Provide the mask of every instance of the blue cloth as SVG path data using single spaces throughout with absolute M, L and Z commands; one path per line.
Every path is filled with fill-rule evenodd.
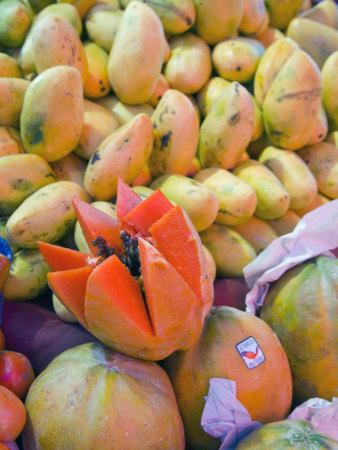
M 10 246 L 6 240 L 0 236 L 0 254 L 4 255 L 6 257 L 12 262 L 13 253 Z M 1 328 L 2 320 L 3 306 L 4 296 L 4 292 L 0 292 L 0 326 Z

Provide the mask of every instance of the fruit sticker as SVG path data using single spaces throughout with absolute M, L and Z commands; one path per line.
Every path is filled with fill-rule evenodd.
M 253 369 L 265 361 L 265 357 L 260 347 L 255 339 L 251 336 L 246 339 L 237 344 L 236 343 L 236 348 L 246 365 L 249 370 Z

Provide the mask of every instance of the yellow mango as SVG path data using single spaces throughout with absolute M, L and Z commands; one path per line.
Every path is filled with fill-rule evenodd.
M 69 3 L 75 6 L 78 11 L 81 18 L 83 19 L 86 15 L 89 10 L 96 4 L 96 0 L 57 0 L 58 3 Z
M 123 11 L 119 9 L 116 10 L 104 9 L 94 7 L 87 16 L 85 20 L 85 27 L 87 31 L 89 38 L 98 45 L 109 53 L 111 49 L 117 32 L 117 30 L 119 25 L 122 17 Z
M 146 163 L 139 174 L 134 179 L 131 184 L 131 186 L 145 186 L 145 187 L 151 184 L 153 178 L 150 172 L 149 165 Z
M 283 185 L 290 196 L 290 209 L 298 209 L 303 207 L 312 202 L 316 195 L 318 190 L 316 180 L 312 173 L 302 159 L 298 156 L 296 152 L 279 149 L 269 145 L 260 155 L 258 161 L 268 167 L 276 176 Z
M 80 72 L 73 67 L 61 66 L 56 66 L 46 70 L 34 79 L 27 90 L 25 97 L 21 115 L 21 124 L 20 128 L 23 144 L 27 152 L 37 154 L 43 157 L 49 162 L 59 160 L 71 152 L 79 142 L 84 122 L 83 90 Z
M 187 174 L 197 149 L 199 130 L 199 121 L 195 110 L 190 100 L 182 92 L 172 89 L 166 91 L 155 110 L 152 116 L 152 122 L 154 138 L 154 146 L 148 162 L 151 174 L 155 177 L 165 174 L 175 173 L 182 175 Z
M 256 40 L 243 37 L 238 37 L 219 42 L 214 48 L 212 54 L 212 60 L 217 73 L 224 78 L 231 81 L 237 81 L 243 83 L 247 83 L 253 78 L 260 59 L 265 50 L 264 46 Z
M 80 73 L 84 84 L 88 73 L 88 65 L 86 55 L 81 41 L 75 30 L 66 19 L 57 15 L 50 14 L 39 20 L 32 32 L 32 54 L 37 73 L 39 74 L 51 67 L 63 65 L 75 67 Z
M 56 0 L 28 0 L 28 2 L 33 11 L 36 13 L 40 11 L 55 1 Z
M 219 97 L 223 91 L 231 82 L 221 77 L 211 77 L 206 83 L 198 93 L 197 98 L 198 105 L 202 115 L 204 117 L 207 115 L 211 108 Z
M 332 199 L 338 199 L 338 151 L 336 146 L 322 141 L 321 143 L 304 147 L 296 153 L 303 159 L 313 174 L 317 182 L 319 192 Z
M 295 210 L 295 212 L 298 216 L 302 217 L 309 212 L 314 210 L 319 207 L 329 202 L 330 200 L 326 197 L 325 196 L 318 193 L 312 202 L 305 207 L 297 210 Z
M 277 234 L 279 236 L 292 232 L 298 223 L 301 219 L 300 215 L 299 215 L 295 212 L 291 210 L 288 210 L 283 216 L 277 219 L 270 220 L 266 220 L 266 221 L 274 230 Z
M 11 269 L 4 290 L 4 299 L 7 301 L 25 301 L 35 298 L 44 292 L 48 287 L 47 273 L 51 270 L 50 269 L 41 253 L 38 249 L 23 249 L 14 254 Z
M 78 145 L 74 150 L 74 153 L 85 159 L 89 160 L 102 141 L 113 132 L 118 129 L 119 125 L 114 115 L 109 112 L 102 106 L 86 99 L 84 99 L 84 123 Z
M 301 48 L 313 58 L 320 68 L 321 68 L 328 57 L 334 52 L 338 50 L 338 30 L 315 21 L 309 19 L 298 17 L 291 21 L 286 31 L 286 35 L 297 42 Z
M 323 92 L 323 101 L 325 109 L 327 113 L 330 131 L 338 131 L 338 86 L 337 82 L 338 64 L 338 50 L 329 56 L 323 66 L 322 70 Z
M 255 74 L 254 83 L 254 95 L 258 105 L 262 108 L 266 96 L 278 74 L 295 50 L 299 49 L 298 44 L 288 38 L 282 38 L 271 44 L 262 57 L 259 63 Z
M 198 154 L 202 167 L 220 167 L 227 169 L 234 167 L 244 152 L 252 137 L 254 129 L 254 106 L 253 101 L 248 91 L 243 86 L 236 82 L 233 82 L 225 89 L 207 115 L 202 124 L 200 130 Z
M 99 146 L 92 156 L 90 160 L 85 173 L 84 182 L 86 190 L 91 197 L 96 200 L 109 200 L 116 196 L 117 190 L 118 178 L 122 178 L 129 185 L 142 169 L 147 161 L 152 150 L 153 142 L 153 131 L 151 121 L 147 115 L 143 114 L 139 114 L 126 124 L 118 129 L 106 138 Z
M 208 249 L 207 247 L 202 244 L 203 251 L 206 258 L 207 264 L 208 265 L 212 280 L 215 281 L 216 277 L 216 273 L 217 269 L 216 268 L 216 264 L 214 259 L 211 253 Z
M 303 12 L 298 16 L 309 19 L 337 29 L 338 27 L 338 10 L 337 6 L 333 0 L 324 0 L 319 3 L 313 7 Z
M 2 0 L 0 3 L 0 43 L 7 47 L 20 47 L 24 41 L 32 21 L 32 14 L 29 8 L 23 2 L 16 0 Z
M 74 182 L 78 184 L 82 187 L 84 187 L 83 178 L 84 180 L 84 175 L 87 165 L 87 161 L 86 161 L 75 154 L 71 153 L 63 158 L 55 162 L 51 162 L 50 165 L 55 175 L 56 181 L 70 181 Z
M 299 149 L 309 141 L 316 123 L 321 103 L 322 86 L 321 75 L 318 67 L 312 59 L 304 52 L 299 50 L 295 50 L 279 72 L 265 98 L 263 106 L 263 116 L 266 132 L 273 145 L 291 150 Z
M 251 217 L 244 222 L 243 222 L 233 227 L 234 230 L 238 232 L 241 236 L 249 242 L 256 251 L 257 255 L 267 248 L 278 236 L 272 227 L 265 221 L 256 217 Z
M 159 188 L 166 197 L 182 207 L 186 212 L 197 231 L 202 231 L 209 227 L 214 221 L 218 212 L 218 201 L 217 197 L 211 189 L 204 184 L 185 176 L 174 174 L 169 175 L 164 175 L 154 180 L 150 187 L 155 190 Z
M 264 0 L 244 0 L 244 9 L 242 18 L 238 28 L 240 32 L 246 35 L 255 35 L 265 21 L 267 29 L 269 20 L 266 22 L 266 10 Z M 262 29 L 264 30 L 260 30 L 260 34 L 266 30 Z
M 263 44 L 266 49 L 276 41 L 285 37 L 284 33 L 277 29 L 278 28 L 268 27 L 263 33 L 258 36 L 256 36 L 256 39 Z
M 196 11 L 196 17 L 195 26 L 197 34 L 206 42 L 209 44 L 215 44 L 231 36 L 237 29 L 242 19 L 244 8 L 244 0 L 227 0 L 226 2 L 223 0 L 193 0 Z
M 199 171 L 194 177 L 194 179 L 204 184 L 214 192 L 217 197 L 219 206 L 215 222 L 219 224 L 233 226 L 245 221 L 254 214 L 257 203 L 257 197 L 253 188 L 248 184 L 228 171 L 220 168 L 209 168 Z
M 257 255 L 251 244 L 236 231 L 224 225 L 213 224 L 207 229 L 200 233 L 200 235 L 203 245 L 207 247 L 214 259 L 216 265 L 217 277 L 221 278 L 226 277 L 242 277 L 244 267 L 255 259 Z
M 197 172 L 201 170 L 201 165 L 199 159 L 195 156 L 192 161 L 190 167 L 188 171 L 187 176 L 191 177 L 195 177 L 194 176 Z
M 0 126 L 0 158 L 3 156 L 13 155 L 23 153 L 24 151 L 21 140 L 20 133 L 16 129 L 9 127 L 4 126 Z
M 137 114 L 143 113 L 151 117 L 154 111 L 153 107 L 147 103 L 142 104 L 138 105 L 130 105 L 120 102 L 118 98 L 112 95 L 109 95 L 105 97 L 96 101 L 96 103 L 102 106 L 114 116 L 120 126 L 125 124 L 134 118 Z
M 63 322 L 70 323 L 74 323 L 78 322 L 76 318 L 73 313 L 70 312 L 56 296 L 53 292 L 52 297 L 53 308 L 55 313 Z
M 0 53 L 0 77 L 15 78 L 22 78 L 23 75 L 16 59 L 10 56 L 5 53 Z
M 8 215 L 14 212 L 17 207 L 30 195 L 38 189 L 55 181 L 55 176 L 52 169 L 46 161 L 38 155 L 26 154 L 20 154 L 0 157 L 0 215 Z
M 130 104 L 139 104 L 148 101 L 155 89 L 157 82 L 163 63 L 165 39 L 162 23 L 156 13 L 147 5 L 137 1 L 133 1 L 127 7 L 124 12 L 109 56 L 108 67 L 108 75 L 110 83 L 117 97 L 123 102 Z
M 9 241 L 21 247 L 28 248 L 38 248 L 37 240 L 50 243 L 56 242 L 72 230 L 76 220 L 76 215 L 72 203 L 72 197 L 77 196 L 80 200 L 87 201 L 87 197 L 85 192 L 78 184 L 68 181 L 58 181 L 39 189 L 25 199 L 10 217 L 7 223 L 6 232 Z
M 132 186 L 132 190 L 142 198 L 142 200 L 143 200 L 151 195 L 154 191 L 154 190 L 149 187 L 137 185 L 136 186 Z
M 270 26 L 277 28 L 282 30 L 286 28 L 291 20 L 297 15 L 300 8 L 304 0 L 265 0 L 265 4 L 270 16 Z
M 111 89 L 108 78 L 107 70 L 108 58 L 108 54 L 100 47 L 94 43 L 88 43 L 84 45 L 84 49 L 86 54 L 88 65 L 88 74 L 84 86 L 84 96 L 92 99 L 103 97 L 107 95 Z
M 20 116 L 23 104 L 25 93 L 30 83 L 28 80 L 17 78 L 12 78 L 2 77 L 0 80 L 0 126 L 7 126 L 15 128 L 19 128 L 20 120 Z
M 255 212 L 256 216 L 262 219 L 275 219 L 281 217 L 289 209 L 290 201 L 290 195 L 273 172 L 260 162 L 253 160 L 248 160 L 238 164 L 235 168 L 233 174 L 250 185 L 255 190 L 257 197 L 257 204 Z
M 316 122 L 310 138 L 308 142 L 307 141 L 307 145 L 311 145 L 316 144 L 324 140 L 328 132 L 328 122 L 324 106 L 321 104 L 318 114 Z M 323 85 L 323 89 L 324 91 L 324 87 Z
M 212 70 L 211 53 L 208 45 L 199 37 L 191 33 L 186 33 L 179 36 L 173 36 L 169 41 L 171 51 L 169 59 L 164 68 L 164 74 L 169 83 L 171 88 L 179 90 L 186 94 L 191 94 L 197 92 L 206 83 L 210 76 Z
M 171 88 L 170 87 L 169 82 L 163 74 L 160 74 L 154 91 L 150 99 L 149 100 L 149 104 L 155 108 L 156 107 L 166 91 Z
M 164 29 L 167 34 L 181 34 L 188 30 L 194 24 L 196 15 L 194 5 L 192 0 L 158 0 L 155 2 L 152 0 L 137 0 L 143 2 L 154 10 L 161 20 Z M 126 8 L 132 0 L 120 0 L 122 8 Z

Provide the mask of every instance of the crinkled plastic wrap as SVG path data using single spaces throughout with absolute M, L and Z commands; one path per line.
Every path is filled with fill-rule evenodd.
M 252 421 L 251 417 L 246 409 L 236 398 L 236 384 L 234 381 L 222 378 L 211 378 L 209 381 L 209 390 L 201 420 L 201 424 L 205 432 L 216 438 L 220 438 L 222 443 L 220 450 L 231 449 L 235 447 L 237 443 L 253 430 L 261 426 L 259 422 Z
M 254 315 L 258 308 L 263 305 L 270 283 L 279 279 L 286 271 L 299 264 L 313 257 L 323 254 L 335 256 L 327 251 L 338 248 L 338 199 L 327 203 L 305 215 L 300 221 L 292 232 L 277 238 L 252 262 L 244 268 L 244 276 L 250 290 L 246 296 L 246 310 Z

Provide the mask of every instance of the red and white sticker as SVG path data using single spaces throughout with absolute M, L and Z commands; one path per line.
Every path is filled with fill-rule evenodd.
M 241 356 L 247 367 L 250 370 L 256 367 L 265 361 L 265 357 L 260 347 L 254 337 L 251 336 L 236 345 L 237 350 Z

